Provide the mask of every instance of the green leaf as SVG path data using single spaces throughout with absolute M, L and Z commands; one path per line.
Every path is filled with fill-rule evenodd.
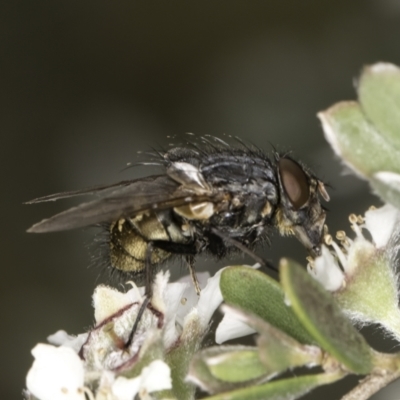
M 202 337 L 198 335 L 196 323 L 194 323 L 193 332 L 197 333 L 192 335 L 187 333 L 186 337 L 181 336 L 181 340 L 179 344 L 168 351 L 165 355 L 165 360 L 171 369 L 172 391 L 177 399 L 189 399 L 193 398 L 196 390 L 195 386 L 189 383 L 185 379 L 189 369 L 189 365 L 192 359 L 193 354 L 198 350 Z
M 329 373 L 310 375 L 280 380 L 271 382 L 257 386 L 240 389 L 234 391 L 222 393 L 217 395 L 205 398 L 204 400 L 258 400 L 262 399 L 275 400 L 292 400 L 300 397 L 309 392 L 316 387 L 336 381 L 340 379 L 344 376 L 343 373 L 337 372 Z
M 369 180 L 375 192 L 386 202 L 400 208 L 400 154 L 400 69 L 392 64 L 384 63 L 379 63 L 364 69 L 358 87 L 359 102 L 341 102 L 318 114 L 323 126 L 325 137 L 337 154 L 356 172 Z
M 196 353 L 191 362 L 187 379 L 201 388 L 201 389 L 210 393 L 216 393 L 233 390 L 248 385 L 254 385 L 263 382 L 268 378 L 265 367 L 255 357 L 254 348 L 242 346 L 215 346 Z M 224 359 L 231 352 L 234 360 L 236 358 L 236 372 L 232 366 L 227 365 Z M 243 357 L 239 355 L 239 351 L 243 351 Z M 182 399 L 187 397 L 178 397 Z M 243 376 L 239 376 L 242 372 Z M 221 357 L 218 361 L 219 355 Z
M 260 360 L 258 353 L 259 353 L 258 349 L 254 347 L 236 346 L 217 346 L 206 349 L 202 352 L 203 359 L 209 369 L 210 373 L 217 379 L 227 382 L 243 382 L 258 378 L 262 376 L 265 377 L 268 372 L 266 368 Z
M 361 334 L 355 329 L 349 320 L 345 317 L 332 296 L 297 263 L 283 258 L 280 265 L 280 273 L 282 285 L 294 311 L 305 328 L 314 338 L 320 346 L 334 357 L 351 371 L 358 374 L 368 374 L 372 368 L 372 351 Z
M 376 128 L 387 142 L 393 146 L 396 150 L 400 150 L 400 70 L 397 66 L 387 63 L 378 63 L 363 69 L 358 88 L 358 93 L 359 101 L 367 118 Z
M 302 343 L 315 343 L 311 335 L 304 329 L 290 308 L 285 304 L 283 291 L 279 283 L 274 280 L 267 275 L 261 272 L 248 267 L 238 266 L 226 268 L 221 275 L 220 287 L 225 302 L 258 316 Z
M 389 172 L 381 172 L 374 175 L 370 182 L 371 185 L 375 192 L 387 203 L 391 204 L 396 207 L 400 209 L 400 175 Z
M 370 324 L 379 324 L 400 342 L 400 312 L 398 304 L 398 281 L 395 269 L 391 263 L 398 264 L 393 258 L 393 250 L 383 252 L 376 249 L 371 243 L 363 241 L 358 241 L 352 244 L 352 255 L 350 260 L 352 271 L 352 277 L 347 284 L 345 290 L 341 290 L 334 293 L 335 299 L 341 310 L 353 320 L 358 321 L 361 325 Z
M 232 390 L 236 386 L 231 383 L 225 383 L 214 377 L 211 373 L 209 369 L 202 356 L 202 352 L 198 352 L 198 353 L 194 355 L 190 364 L 187 380 L 190 382 L 192 382 L 198 386 L 204 391 L 211 393 L 216 393 L 222 391 L 228 390 Z
M 260 359 L 268 370 L 277 372 L 281 372 L 287 369 L 305 365 L 319 365 L 322 361 L 322 352 L 317 346 L 302 345 L 281 331 L 269 325 L 269 333 L 261 335 L 257 338 L 257 345 L 259 349 L 259 355 Z
M 400 152 L 395 149 L 366 118 L 360 106 L 357 102 L 349 102 L 339 102 L 327 110 L 318 114 L 323 126 L 326 138 L 336 153 L 351 167 L 358 173 L 365 177 L 370 178 L 376 173 L 380 171 L 389 171 L 400 173 L 400 164 L 398 161 L 400 156 Z

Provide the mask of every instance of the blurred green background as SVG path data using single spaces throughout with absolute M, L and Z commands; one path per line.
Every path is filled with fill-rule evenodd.
M 24 201 L 43 195 L 131 178 L 147 171 L 131 169 L 121 172 L 126 163 L 137 160 L 137 151 L 181 141 L 167 137 L 192 132 L 198 135 L 236 135 L 268 150 L 272 144 L 289 150 L 314 169 L 320 177 L 332 185 L 328 221 L 331 230 L 348 229 L 347 217 L 350 212 L 363 213 L 370 204 L 380 204 L 369 192 L 366 183 L 346 174 L 324 139 L 316 113 L 337 101 L 355 98 L 354 81 L 363 65 L 379 61 L 389 61 L 400 65 L 400 2 L 395 0 L 333 1 L 182 1 L 111 1 L 97 0 L 15 1 L 0 4 L 0 78 L 2 217 L 0 305 L 2 318 L 0 380 L 0 398 L 20 399 L 26 373 L 33 361 L 29 350 L 59 328 L 78 334 L 92 325 L 91 295 L 96 282 L 105 281 L 96 268 L 87 269 L 91 259 L 86 248 L 94 236 L 91 229 L 44 235 L 25 234 L 25 230 L 34 222 L 74 204 L 72 200 L 33 206 L 21 205 Z M 258 252 L 276 263 L 281 256 L 291 256 L 304 264 L 305 252 L 296 241 L 275 235 L 272 246 Z M 308 399 L 337 399 L 355 380 L 349 379 L 331 389 L 318 389 Z M 399 399 L 400 386 L 393 385 L 373 399 Z M 396 344 L 377 342 L 379 335 L 371 334 L 369 340 L 380 349 L 392 350 Z M 214 265 L 212 260 L 201 260 L 198 265 Z

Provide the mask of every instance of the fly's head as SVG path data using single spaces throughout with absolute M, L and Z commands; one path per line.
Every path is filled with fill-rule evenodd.
M 308 170 L 292 159 L 286 156 L 276 156 L 277 177 L 279 185 L 280 203 L 277 211 L 276 218 L 277 227 L 282 235 L 286 235 L 293 234 L 306 248 L 312 257 L 317 257 L 320 253 L 326 216 L 326 212 L 320 202 L 320 195 L 324 200 L 329 201 L 329 196 L 325 189 L 323 182 L 319 180 Z

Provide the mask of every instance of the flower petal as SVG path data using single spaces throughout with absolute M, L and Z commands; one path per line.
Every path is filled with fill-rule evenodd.
M 47 337 L 48 342 L 53 345 L 58 346 L 63 346 L 72 348 L 77 354 L 80 351 L 82 346 L 86 341 L 88 337 L 88 333 L 79 334 L 78 336 L 70 335 L 64 330 L 60 330 L 55 333 Z
M 224 308 L 223 310 L 225 314 L 222 320 L 218 326 L 216 330 L 215 340 L 218 344 L 240 337 L 249 335 L 257 332 L 237 317 L 237 315 L 228 308 Z
M 171 374 L 169 366 L 163 360 L 155 360 L 142 369 L 141 375 L 135 378 L 129 379 L 121 376 L 116 379 L 112 386 L 112 393 L 119 400 L 132 400 L 140 392 L 140 398 L 145 398 L 148 393 L 172 388 Z
M 322 249 L 321 256 L 317 257 L 315 260 L 313 268 L 309 268 L 308 272 L 329 291 L 335 291 L 341 288 L 343 284 L 344 280 L 344 275 L 330 251 L 323 244 Z
M 206 287 L 201 291 L 197 307 L 201 325 L 205 330 L 212 316 L 223 300 L 222 294 L 219 286 L 221 274 L 225 268 L 222 268 L 211 278 L 208 279 Z
M 131 379 L 121 376 L 119 376 L 115 381 L 112 386 L 112 394 L 119 400 L 133 400 L 139 391 L 140 383 L 141 379 L 138 377 Z
M 169 284 L 168 283 L 170 276 L 169 270 L 165 271 L 160 271 L 156 276 L 154 280 L 153 287 L 153 292 L 151 300 L 151 303 L 154 308 L 164 314 L 166 314 L 167 307 L 165 294 L 167 290 Z
M 141 377 L 141 382 L 140 389 L 141 393 L 144 390 L 149 393 L 153 392 L 172 388 L 171 373 L 169 366 L 165 362 L 161 360 L 155 360 L 142 370 Z
M 180 305 L 177 311 L 177 319 L 180 324 L 183 325 L 183 321 L 186 315 L 190 312 L 193 307 L 196 307 L 199 301 L 199 297 L 194 287 L 191 276 L 188 275 L 179 279 L 178 283 L 182 284 L 185 283 L 186 287 L 179 302 Z M 204 290 L 210 277 L 209 272 L 203 272 L 197 274 L 197 278 L 201 289 Z M 184 302 L 180 301 L 184 298 Z
M 370 233 L 377 248 L 380 248 L 386 246 L 400 217 L 400 213 L 398 209 L 388 204 L 378 209 L 368 210 L 365 214 L 365 226 Z
M 144 288 L 139 289 L 135 287 L 125 293 L 104 285 L 100 285 L 96 287 L 93 296 L 93 305 L 95 309 L 95 316 L 96 324 L 99 324 L 123 308 L 135 302 L 142 302 L 141 296 L 144 292 Z
M 178 338 L 180 333 L 180 329 L 177 329 L 176 322 L 182 326 L 182 319 L 179 317 L 182 311 L 181 309 L 185 307 L 182 304 L 182 299 L 185 298 L 185 293 L 188 288 L 190 288 L 190 283 L 181 283 L 177 282 L 169 284 L 166 290 L 165 295 L 165 300 L 167 305 L 166 310 L 165 326 L 164 328 L 163 341 L 166 348 L 168 348 L 174 344 Z

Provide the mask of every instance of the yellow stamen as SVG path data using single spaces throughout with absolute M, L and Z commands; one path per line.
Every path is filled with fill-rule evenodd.
M 363 238 L 362 232 L 360 227 L 358 224 L 358 217 L 354 214 L 350 214 L 349 219 L 349 220 L 351 224 L 351 229 L 355 232 L 357 237 L 359 238 Z
M 346 235 L 345 231 L 341 230 L 336 232 L 336 239 L 340 241 L 342 241 L 346 240 Z
M 357 222 L 357 216 L 353 213 L 349 215 L 349 220 L 351 224 L 356 224 Z
M 339 261 L 342 265 L 344 269 L 346 269 L 347 261 L 347 259 L 341 248 L 332 240 L 331 246 L 333 247 L 339 260 Z
M 326 245 L 330 246 L 331 245 L 333 240 L 331 235 L 329 234 L 328 234 L 324 236 L 324 240 Z

